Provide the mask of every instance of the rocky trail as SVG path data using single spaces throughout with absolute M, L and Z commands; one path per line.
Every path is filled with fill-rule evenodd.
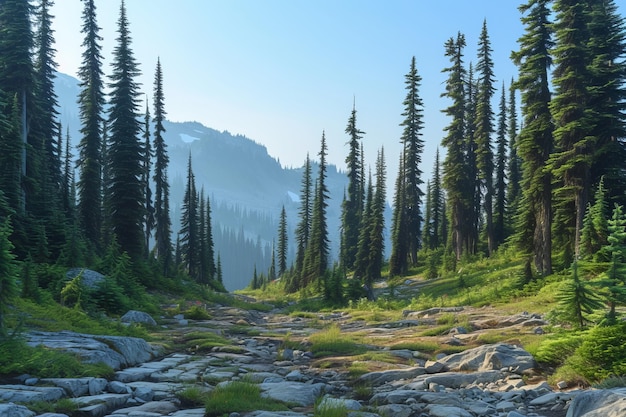
M 242 379 L 259 384 L 263 395 L 289 404 L 290 411 L 274 412 L 259 410 L 248 413 L 232 413 L 230 417 L 290 417 L 313 416 L 315 402 L 344 406 L 352 417 L 474 417 L 487 416 L 510 417 L 609 417 L 626 415 L 626 390 L 557 389 L 547 385 L 531 355 L 513 342 L 481 345 L 456 353 L 431 357 L 410 349 L 388 350 L 389 341 L 402 341 L 413 337 L 417 325 L 435 324 L 442 315 L 463 314 L 471 324 L 473 332 L 459 326 L 439 340 L 450 345 L 474 346 L 481 329 L 494 328 L 514 334 L 540 332 L 543 322 L 539 316 L 524 313 L 512 317 L 492 309 L 455 308 L 405 312 L 402 320 L 372 325 L 341 312 L 297 317 L 285 315 L 278 311 L 268 313 L 216 306 L 208 309 L 212 319 L 200 321 L 188 320 L 181 316 L 161 322 L 161 336 L 174 342 L 194 332 L 208 332 L 228 338 L 231 345 L 204 350 L 199 346 L 192 346 L 177 352 L 165 354 L 163 350 L 140 339 L 119 337 L 81 335 L 69 332 L 53 333 L 33 332 L 28 335 L 29 343 L 72 351 L 91 361 L 104 361 L 117 370 L 110 380 L 99 378 L 38 379 L 26 375 L 0 386 L 0 417 L 32 417 L 38 415 L 28 407 L 39 401 L 53 402 L 67 397 L 79 408 L 71 416 L 108 417 L 204 416 L 206 409 L 188 405 L 180 399 L 180 392 L 193 387 L 209 392 L 219 385 Z M 316 358 L 307 348 L 307 337 L 332 322 L 344 333 L 354 332 L 369 343 L 367 350 L 387 354 L 357 359 L 367 372 L 356 375 L 348 371 L 356 361 L 350 356 Z M 301 342 L 301 349 L 285 348 L 285 339 Z M 65 415 L 47 413 L 45 417 L 61 417 Z

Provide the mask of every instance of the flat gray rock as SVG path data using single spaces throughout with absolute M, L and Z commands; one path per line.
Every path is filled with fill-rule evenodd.
M 0 404 L 0 417 L 33 417 L 36 413 L 21 405 L 11 404 Z
M 447 356 L 438 361 L 447 366 L 452 371 L 481 371 L 507 369 L 520 374 L 533 369 L 536 367 L 536 363 L 532 355 L 520 347 L 502 343 L 487 345 L 482 346 L 459 353 Z
M 583 392 L 576 396 L 570 404 L 566 417 L 622 417 L 626 415 L 626 389 L 617 389 L 615 390 L 595 390 Z
M 285 382 L 269 383 L 263 383 L 259 384 L 263 395 L 270 398 L 287 403 L 293 403 L 302 406 L 310 406 L 314 404 L 317 398 L 323 394 L 326 388 L 326 384 L 322 383 L 311 384 L 298 382 L 283 381 Z

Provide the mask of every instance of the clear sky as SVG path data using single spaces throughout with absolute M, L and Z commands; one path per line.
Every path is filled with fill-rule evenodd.
M 244 135 L 266 146 L 269 153 L 288 167 L 301 167 L 308 151 L 317 161 L 321 135 L 325 131 L 329 149 L 328 161 L 343 169 L 347 150 L 345 128 L 355 100 L 357 113 L 357 127 L 366 132 L 363 141 L 367 163 L 373 166 L 377 150 L 384 145 L 389 179 L 395 178 L 399 156 L 403 101 L 406 95 L 404 79 L 414 55 L 422 81 L 420 94 L 424 102 L 424 138 L 426 145 L 422 168 L 426 181 L 431 174 L 435 151 L 440 144 L 444 127 L 450 122 L 440 111 L 450 104 L 442 95 L 446 75 L 441 72 L 450 63 L 444 55 L 444 43 L 459 32 L 466 36 L 465 62 L 475 61 L 479 34 L 485 18 L 491 42 L 497 86 L 493 107 L 496 112 L 503 80 L 508 85 L 517 72 L 509 57 L 523 31 L 516 0 L 126 0 L 133 51 L 143 73 L 140 80 L 147 95 L 152 96 L 155 65 L 159 56 L 163 69 L 166 110 L 171 121 L 198 121 L 209 127 Z M 80 0 L 57 0 L 52 10 L 59 71 L 75 76 L 81 61 L 83 35 L 80 31 L 83 5 Z M 120 0 L 96 1 L 98 21 L 103 39 L 104 73 L 110 74 L 111 52 L 115 43 Z M 626 9 L 626 0 L 616 2 L 622 15 Z M 391 181 L 387 197 L 392 195 Z

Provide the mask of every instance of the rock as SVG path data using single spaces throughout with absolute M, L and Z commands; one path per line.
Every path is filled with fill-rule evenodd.
M 456 354 L 450 355 L 439 360 L 444 364 L 452 371 L 482 371 L 507 368 L 513 372 L 521 374 L 536 367 L 536 362 L 532 356 L 522 348 L 512 345 L 500 343 L 492 345 L 485 345 Z
M 88 377 L 84 378 L 47 378 L 40 380 L 46 384 L 51 384 L 64 389 L 67 395 L 71 397 L 77 397 L 85 395 L 94 395 L 101 394 L 107 386 L 107 381 L 103 378 L 95 378 Z
M 170 401 L 153 401 L 138 406 L 130 407 L 125 408 L 116 410 L 115 413 L 117 415 L 136 416 L 147 415 L 151 414 L 154 415 L 168 415 L 174 412 L 178 411 L 178 407 Z
M 481 372 L 469 373 L 451 372 L 447 372 L 436 374 L 429 374 L 417 377 L 411 382 L 405 385 L 402 389 L 413 389 L 420 390 L 429 388 L 431 384 L 436 384 L 451 389 L 457 389 L 477 384 L 493 383 L 504 378 L 504 374 L 499 371 L 485 371 Z
M 156 326 L 156 321 L 147 313 L 139 311 L 134 310 L 130 310 L 121 317 L 120 320 L 123 323 L 136 323 L 145 324 L 153 326 Z
M 19 385 L 0 385 L 0 400 L 7 402 L 30 403 L 39 401 L 50 402 L 56 401 L 63 397 L 65 393 L 63 389 L 58 387 L 42 387 Z
M 474 417 L 471 413 L 459 407 L 450 406 L 435 404 L 431 404 L 426 407 L 429 417 L 448 417 L 452 416 L 457 417 Z
M 611 390 L 596 390 L 583 392 L 576 396 L 570 404 L 566 417 L 620 417 L 626 415 L 626 388 Z
M 36 413 L 21 405 L 11 404 L 0 404 L 0 417 L 32 417 L 36 415 Z
M 321 400 L 319 407 L 321 408 L 326 407 L 342 407 L 349 411 L 358 411 L 362 408 L 361 404 L 357 401 L 352 399 L 334 398 L 327 395 Z
M 326 390 L 326 384 L 322 383 L 315 383 L 313 384 L 297 382 L 283 381 L 285 382 L 269 383 L 262 383 L 259 385 L 262 391 L 262 395 L 276 400 L 300 405 L 305 407 L 313 405 L 318 397 Z
M 80 397 L 73 400 L 79 408 L 79 412 L 81 416 L 94 417 L 103 417 L 111 411 L 118 409 L 126 404 L 126 403 L 132 396 L 128 394 L 100 394 L 102 395 Z
M 409 417 L 413 414 L 413 410 L 410 406 L 398 404 L 389 404 L 387 405 L 383 405 L 378 407 L 378 412 L 381 416 L 386 417 Z
M 82 284 L 87 288 L 92 290 L 98 287 L 99 284 L 104 281 L 106 277 L 102 274 L 98 272 L 89 269 L 83 268 L 72 268 L 66 272 L 66 276 L 68 281 L 73 279 L 80 274 L 82 278 Z
M 422 367 L 412 367 L 412 368 L 370 372 L 359 377 L 359 381 L 374 385 L 380 385 L 392 381 L 416 378 L 416 376 L 425 374 L 426 370 Z
M 565 381 L 559 381 L 557 384 L 557 388 L 561 389 L 562 390 L 567 388 L 568 386 L 567 382 Z

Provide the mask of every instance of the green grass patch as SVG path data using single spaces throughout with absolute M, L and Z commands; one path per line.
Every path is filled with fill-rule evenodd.
M 222 347 L 230 345 L 230 341 L 223 337 L 212 332 L 206 331 L 194 331 L 184 335 L 178 342 L 183 344 L 187 350 L 205 352 L 209 351 L 215 347 Z
M 422 340 L 417 341 L 403 342 L 390 346 L 390 349 L 395 350 L 409 350 L 416 351 L 422 353 L 429 353 L 431 354 L 440 349 L 440 344 L 434 341 Z
M 314 412 L 313 417 L 347 417 L 348 413 L 348 409 L 342 404 L 338 403 L 334 403 L 327 401 L 318 401 L 314 408 Z
M 208 397 L 209 393 L 206 388 L 201 387 L 196 385 L 192 385 L 184 388 L 184 389 L 176 393 L 176 397 L 178 398 L 181 403 L 181 406 L 188 408 L 200 407 L 204 405 Z
M 49 413 L 58 414 L 72 415 L 78 410 L 78 406 L 75 402 L 68 398 L 63 398 L 53 402 L 45 401 L 38 401 L 26 404 L 25 404 L 30 410 L 35 412 L 37 416 L 38 415 Z
M 333 324 L 326 329 L 314 334 L 310 336 L 309 341 L 312 343 L 310 349 L 315 357 L 320 357 L 338 355 L 357 355 L 365 352 L 367 350 L 356 341 L 353 335 L 342 334 L 340 329 L 337 325 Z
M 261 396 L 261 390 L 259 386 L 249 382 L 241 381 L 234 381 L 222 386 L 219 386 L 209 393 L 205 402 L 206 417 L 218 417 L 232 413 L 238 413 L 262 410 L 267 411 L 289 411 L 288 407 L 284 403 Z
M 0 375 L 11 375 L 28 374 L 42 378 L 65 378 L 91 376 L 111 379 L 114 373 L 113 369 L 104 364 L 85 364 L 77 356 L 57 350 L 46 348 L 42 346 L 32 347 L 19 338 L 11 338 L 0 341 Z

